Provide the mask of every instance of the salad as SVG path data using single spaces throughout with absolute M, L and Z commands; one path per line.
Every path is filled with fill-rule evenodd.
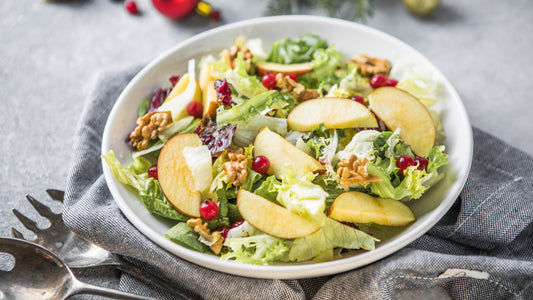
M 432 76 L 414 68 L 364 53 L 356 53 L 349 59 L 335 49 L 335 45 L 316 35 L 309 34 L 296 38 L 287 38 L 274 42 L 266 52 L 261 39 L 236 38 L 234 45 L 224 51 L 203 57 L 200 61 L 189 60 L 187 73 L 169 76 L 170 83 L 140 102 L 136 112 L 138 118 L 125 142 L 132 146 L 132 163 L 122 165 L 112 150 L 102 156 L 116 180 L 134 190 L 148 211 L 175 224 L 165 234 L 166 238 L 184 247 L 236 262 L 254 264 L 275 264 L 328 261 L 341 258 L 352 250 L 373 250 L 380 241 L 373 229 L 385 230 L 408 225 L 415 221 L 415 216 L 406 202 L 419 198 L 444 175 L 438 168 L 448 163 L 441 141 L 443 134 L 438 115 L 431 107 L 438 101 L 438 83 Z

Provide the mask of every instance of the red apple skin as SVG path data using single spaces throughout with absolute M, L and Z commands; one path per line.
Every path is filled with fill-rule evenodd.
M 178 211 L 183 214 L 190 217 L 200 217 L 201 194 L 195 188 L 191 172 L 187 166 L 183 154 L 184 147 L 196 147 L 201 145 L 202 143 L 197 134 L 189 133 L 176 135 L 168 141 L 162 149 L 158 159 L 158 175 L 160 186 L 169 203 Z
M 415 96 L 403 90 L 393 87 L 381 87 L 368 94 L 370 108 L 383 123 L 391 130 L 395 130 L 400 127 L 400 137 L 406 145 L 410 145 L 413 151 L 417 155 L 427 157 L 429 151 L 435 143 L 436 131 L 434 122 L 430 112 Z

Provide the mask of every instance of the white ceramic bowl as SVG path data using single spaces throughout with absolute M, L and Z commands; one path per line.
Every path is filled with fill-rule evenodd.
M 139 72 L 123 91 L 111 112 L 105 128 L 102 146 L 102 153 L 107 153 L 111 148 L 124 165 L 131 161 L 131 152 L 124 142 L 124 138 L 131 129 L 136 119 L 136 108 L 139 102 L 157 87 L 166 86 L 168 75 L 185 73 L 188 59 L 194 58 L 199 59 L 206 54 L 215 53 L 231 46 L 235 38 L 240 35 L 250 38 L 262 37 L 266 50 L 273 41 L 288 37 L 297 37 L 307 33 L 314 33 L 335 44 L 337 49 L 348 57 L 359 52 L 392 59 L 397 58 L 405 59 L 432 72 L 444 84 L 440 107 L 446 137 L 445 142 L 450 164 L 443 169 L 447 176 L 426 193 L 422 198 L 409 203 L 417 218 L 416 222 L 404 229 L 389 231 L 376 246 L 375 251 L 361 252 L 354 256 L 330 262 L 290 265 L 277 265 L 263 266 L 243 264 L 221 260 L 217 257 L 190 250 L 165 239 L 163 235 L 171 225 L 151 215 L 144 207 L 134 192 L 117 182 L 104 162 L 103 167 L 107 183 L 113 196 L 121 210 L 137 229 L 161 247 L 182 258 L 209 268 L 237 275 L 261 278 L 273 278 L 282 279 L 312 277 L 342 272 L 370 264 L 399 250 L 429 230 L 448 210 L 460 193 L 469 172 L 472 154 L 472 133 L 470 124 L 463 105 L 454 88 L 435 66 L 414 49 L 397 39 L 377 30 L 358 24 L 346 21 L 322 17 L 306 16 L 282 16 L 255 19 L 222 26 L 197 35 L 182 42 L 156 59 Z

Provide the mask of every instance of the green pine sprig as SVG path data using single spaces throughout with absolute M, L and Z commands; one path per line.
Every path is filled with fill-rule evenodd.
M 373 14 L 372 0 L 270 0 L 266 9 L 265 15 L 275 15 L 298 14 L 310 9 L 315 9 L 325 11 L 329 16 L 346 19 L 364 21 Z

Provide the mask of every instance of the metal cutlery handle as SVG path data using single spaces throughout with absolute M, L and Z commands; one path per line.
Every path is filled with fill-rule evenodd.
M 93 285 L 82 282 L 74 279 L 74 281 L 69 295 L 82 294 L 89 294 L 102 296 L 115 299 L 122 299 L 145 300 L 157 300 L 153 298 L 130 293 L 108 288 Z
M 128 262 L 122 260 L 114 266 L 118 269 L 131 275 L 146 282 L 147 282 L 164 290 L 171 291 L 174 299 L 186 300 L 190 300 L 194 298 L 192 298 L 184 294 L 181 290 L 167 282 L 163 278 L 157 277 L 151 274 Z

